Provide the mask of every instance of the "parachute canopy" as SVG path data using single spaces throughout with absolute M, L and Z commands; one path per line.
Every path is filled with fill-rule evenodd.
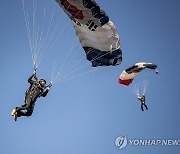
M 150 69 L 155 70 L 157 67 L 157 65 L 150 63 L 140 62 L 142 63 L 137 63 L 134 65 L 128 68 L 122 72 L 119 78 L 119 83 L 124 85 L 127 86 L 131 84 L 133 80 L 137 75 L 138 73 L 145 69 Z M 156 72 L 157 73 L 158 73 L 157 69 Z
M 120 41 L 114 25 L 112 21 L 110 21 L 108 16 L 106 14 L 94 0 L 55 0 L 69 17 L 71 20 L 81 44 L 86 54 L 87 59 L 92 62 L 92 66 L 96 67 L 97 66 L 107 66 L 111 65 L 115 66 L 120 64 L 122 60 L 122 52 L 120 48 Z

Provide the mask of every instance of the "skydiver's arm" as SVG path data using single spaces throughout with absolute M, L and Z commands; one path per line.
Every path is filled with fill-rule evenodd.
M 49 84 L 46 88 L 45 92 L 42 93 L 41 96 L 44 97 L 46 96 L 51 88 L 52 84 Z
M 42 96 L 43 97 L 44 97 L 48 94 L 49 90 L 48 89 L 40 95 Z
M 39 80 L 37 76 L 35 75 L 37 74 L 34 74 L 34 78 L 37 82 Z
M 33 84 L 34 81 L 32 80 L 33 76 L 36 81 L 38 81 L 39 80 L 36 75 L 36 70 L 34 70 L 33 74 L 28 78 L 28 82 L 31 84 Z
M 31 84 L 33 84 L 34 81 L 31 79 L 35 76 L 34 75 L 33 73 L 28 79 L 28 82 Z
M 138 99 L 141 100 L 141 98 L 142 97 L 138 96 Z
M 34 69 L 33 75 L 34 73 L 34 78 L 37 82 L 39 80 L 37 76 L 36 75 L 36 70 L 38 69 Z

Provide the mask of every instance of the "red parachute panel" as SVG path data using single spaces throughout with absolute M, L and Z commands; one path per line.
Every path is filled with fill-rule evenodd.
M 65 1 L 65 5 L 64 5 L 67 10 L 69 10 L 74 13 L 75 17 L 80 20 L 83 20 L 84 18 L 82 11 L 83 10 L 80 10 L 73 5 L 71 4 L 66 0 Z
M 127 86 L 132 83 L 133 79 L 129 79 L 125 80 L 119 79 L 119 83 Z

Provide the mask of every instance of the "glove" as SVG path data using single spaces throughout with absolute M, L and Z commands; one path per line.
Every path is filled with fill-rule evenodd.
M 47 89 L 48 91 L 52 88 L 48 86 Z
M 33 75 L 36 75 L 36 70 L 34 70 L 33 73 Z
M 47 87 L 48 92 L 51 88 L 52 84 L 49 84 Z

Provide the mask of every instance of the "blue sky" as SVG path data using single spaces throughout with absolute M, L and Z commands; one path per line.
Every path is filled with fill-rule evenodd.
M 179 101 L 179 90 L 180 84 L 179 77 L 180 71 L 179 67 L 180 45 L 179 47 L 180 37 L 180 4 L 179 0 L 113 0 L 109 1 L 101 0 L 97 0 L 97 2 L 114 23 L 121 40 L 121 47 L 123 51 L 123 61 L 121 65 L 114 67 L 103 68 L 95 72 L 54 85 L 46 98 L 42 98 L 37 101 L 33 115 L 28 118 L 24 117 L 20 118 L 15 123 L 10 114 L 11 110 L 16 106 L 22 105 L 24 100 L 24 94 L 28 86 L 27 79 L 31 74 L 33 70 L 31 56 L 23 13 L 22 4 L 20 0 L 14 1 L 6 0 L 2 0 L 0 7 L 0 58 L 1 74 L 0 79 L 1 83 L 0 94 L 0 153 L 10 154 L 15 152 L 21 154 L 25 152 L 27 154 L 38 153 L 42 154 L 57 153 L 69 154 L 73 153 L 84 154 L 107 154 L 112 153 L 114 154 L 123 153 L 127 154 L 132 153 L 162 153 L 167 154 L 171 153 L 178 154 L 180 151 L 178 146 L 129 146 L 122 150 L 118 150 L 114 143 L 117 136 L 125 135 L 130 139 L 180 139 L 179 110 L 180 106 Z M 150 83 L 146 95 L 147 103 L 149 107 L 149 111 L 145 112 L 141 112 L 139 102 L 134 94 L 126 88 L 118 84 L 118 77 L 123 70 L 133 64 L 142 61 L 157 63 L 159 70 L 159 76 L 155 75 L 150 78 Z M 50 82 L 52 68 L 54 61 L 61 66 L 70 48 L 74 43 L 76 36 L 70 23 L 67 28 L 40 65 L 37 72 L 38 76 L 46 79 Z M 47 1 L 38 0 L 39 8 L 43 10 L 43 8 L 55 10 L 60 9 L 54 1 Z M 62 28 L 66 23 L 67 16 L 63 13 L 61 14 L 56 14 L 56 18 L 62 18 Z M 79 50 L 80 54 L 84 55 L 83 50 Z M 41 13 L 38 18 L 42 18 Z

